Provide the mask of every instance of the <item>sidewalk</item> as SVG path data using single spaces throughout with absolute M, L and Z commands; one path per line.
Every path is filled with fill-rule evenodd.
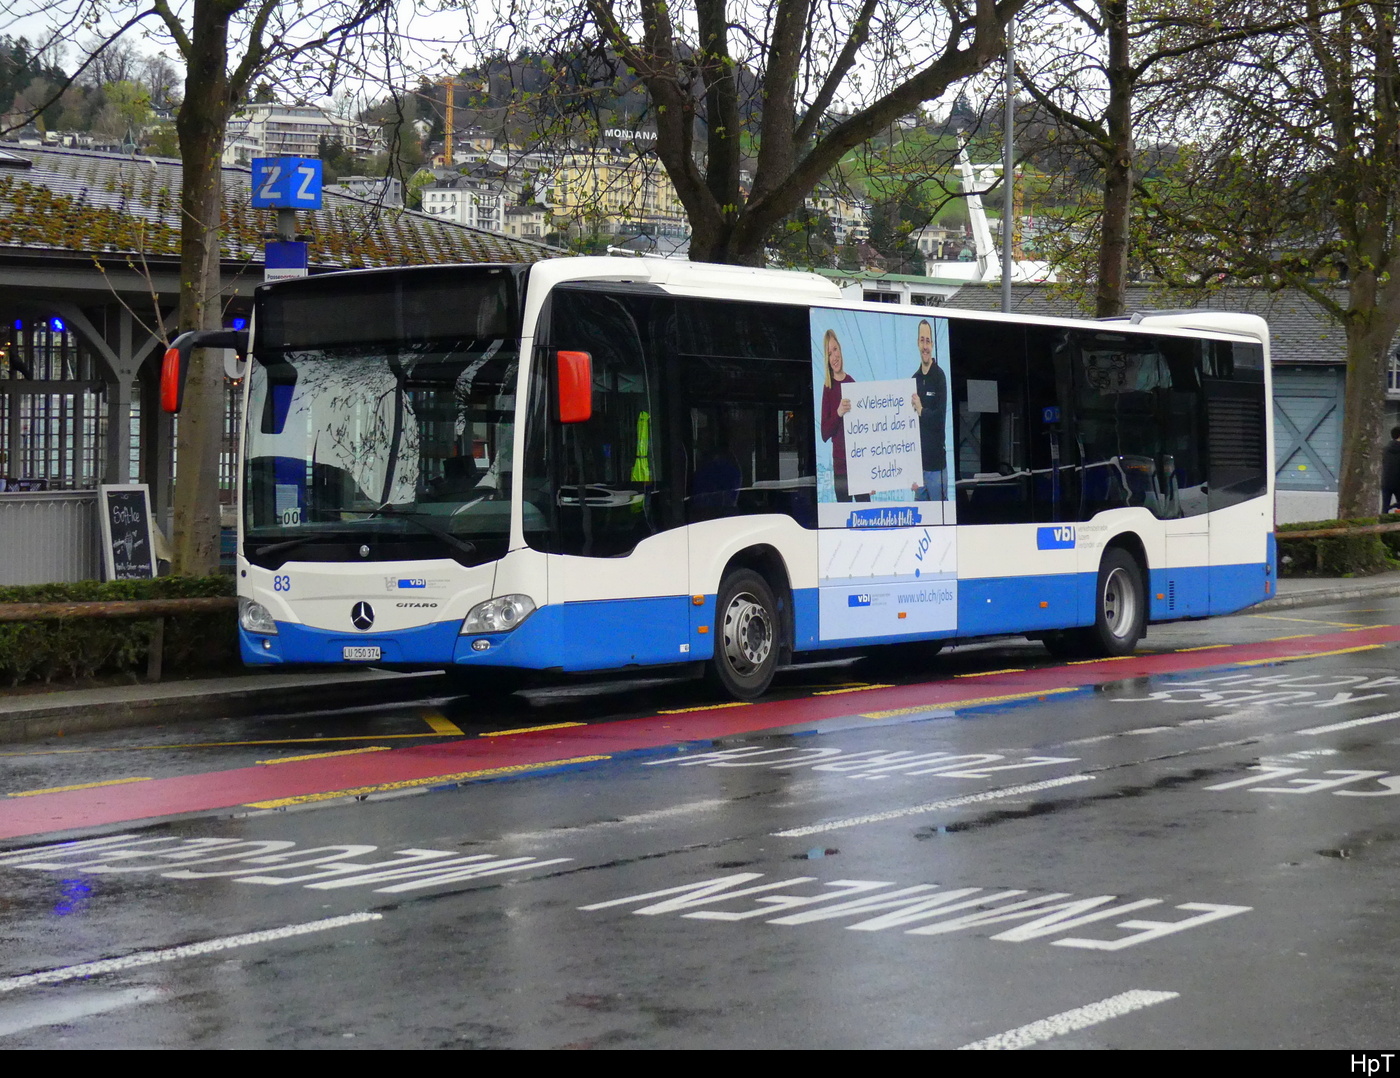
M 0 689 L 0 743 L 38 740 L 68 734 L 150 725 L 199 717 L 222 718 L 259 713 L 287 713 L 337 709 L 361 705 L 389 704 L 426 698 L 441 692 L 443 677 L 437 672 L 396 673 L 365 668 L 330 672 L 261 672 L 235 676 L 7 695 Z
M 427 698 L 443 692 L 443 677 L 435 671 L 406 674 L 364 669 L 318 673 L 269 671 L 230 677 L 7 695 L 0 689 L 0 743 L 29 741 L 75 733 L 149 725 L 203 716 L 220 718 L 259 713 L 341 709 L 349 706 L 398 703 Z M 1249 609 L 1254 613 L 1362 599 L 1400 596 L 1400 571 L 1366 578 L 1296 578 L 1279 580 L 1277 596 Z
M 1277 596 L 1249 609 L 1256 612 L 1327 604 L 1358 599 L 1400 596 L 1400 572 L 1388 572 L 1369 577 L 1351 578 L 1285 578 L 1278 580 Z

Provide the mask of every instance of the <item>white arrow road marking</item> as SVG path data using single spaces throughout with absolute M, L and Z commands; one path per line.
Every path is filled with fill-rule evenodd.
M 927 813 L 1011 797 L 1093 780 L 1095 776 L 1087 774 L 1078 774 L 1054 779 L 1008 787 L 872 814 L 838 820 L 776 832 L 774 837 L 802 837 L 850 827 Z
M 361 912 L 296 925 L 220 938 L 163 949 L 140 952 L 118 958 L 97 961 L 24 975 L 0 979 L 0 993 L 126 970 L 261 943 L 382 919 L 382 913 Z
M 1009 1031 L 962 1046 L 961 1050 L 1013 1050 L 1025 1048 L 1041 1041 L 1089 1027 L 1143 1008 L 1179 997 L 1177 992 L 1145 990 L 1131 990 L 1094 1003 L 1067 1011 Z
M 1315 735 L 1333 732 L 1356 727 L 1383 722 L 1400 718 L 1400 711 L 1388 713 L 1345 721 L 1323 726 L 1308 728 L 1297 732 L 1306 735 Z

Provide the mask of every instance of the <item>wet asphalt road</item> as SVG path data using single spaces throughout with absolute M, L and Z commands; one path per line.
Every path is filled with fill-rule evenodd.
M 65 835 L 94 844 L 48 848 L 40 835 L 0 842 L 0 1047 L 715 1047 L 1376 1048 L 1395 1044 L 1399 1011 L 1395 797 L 1400 795 L 1400 644 L 1365 642 L 1357 627 L 1400 625 L 1400 600 L 1373 601 L 1153 629 L 1144 650 L 1196 656 L 1197 669 L 1093 683 L 1026 642 L 954 650 L 937 661 L 940 683 L 1002 685 L 1007 670 L 1049 669 L 1056 688 L 964 707 L 881 707 L 886 695 L 922 679 L 852 663 L 788 671 L 776 696 L 794 702 L 772 728 L 685 742 L 686 710 L 708 703 L 697 683 L 650 682 L 531 694 L 490 712 L 465 699 L 350 713 L 189 723 L 18 747 L 4 755 L 5 792 L 256 768 L 324 752 L 454 743 L 522 727 L 559 726 L 561 739 L 668 712 L 677 738 L 568 767 L 425 789 L 419 785 L 277 808 L 210 811 Z M 1296 657 L 1222 666 L 1221 646 L 1312 636 Z M 803 722 L 804 700 L 831 717 Z

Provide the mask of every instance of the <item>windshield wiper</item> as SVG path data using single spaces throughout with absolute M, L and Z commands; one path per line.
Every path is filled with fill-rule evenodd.
M 321 531 L 257 548 L 254 553 L 254 557 L 262 557 L 282 552 L 322 538 L 342 538 L 355 533 L 344 530 Z
M 430 521 L 423 515 L 404 510 L 396 510 L 387 505 L 383 505 L 369 514 L 370 517 L 381 516 L 407 520 L 464 554 L 473 556 L 476 552 L 476 546 L 468 540 L 464 540 Z

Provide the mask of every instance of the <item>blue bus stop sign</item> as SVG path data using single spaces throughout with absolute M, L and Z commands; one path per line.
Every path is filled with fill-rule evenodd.
M 256 158 L 252 162 L 252 207 L 267 208 L 312 210 L 322 208 L 322 162 L 316 158 L 291 157 Z

